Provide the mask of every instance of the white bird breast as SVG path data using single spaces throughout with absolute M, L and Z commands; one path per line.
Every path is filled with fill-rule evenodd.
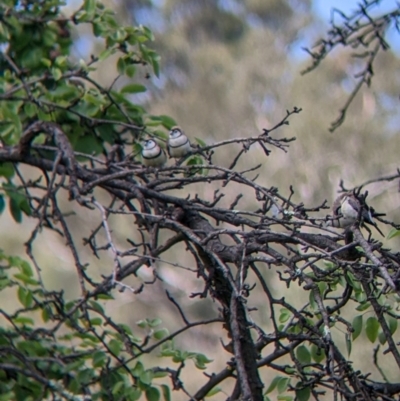
M 168 142 L 169 154 L 170 152 L 171 157 L 177 158 L 182 157 L 191 151 L 191 147 L 190 143 L 187 137 L 182 132 L 179 136 L 175 137 L 173 137 L 170 133 L 170 136 Z
M 142 152 L 142 161 L 145 166 L 151 167 L 155 167 L 162 166 L 166 161 L 166 154 L 156 142 L 152 140 L 148 140 L 144 145 Z
M 352 200 L 347 198 L 342 202 L 341 209 L 341 213 L 345 218 L 352 219 L 356 220 L 358 218 L 359 210 L 359 206 L 358 202 L 356 201 L 350 201 Z
M 347 228 L 354 224 L 358 218 L 358 211 L 360 206 L 357 200 L 354 200 L 346 196 L 342 200 L 339 208 L 334 213 L 334 219 L 328 221 L 326 225 L 336 227 Z

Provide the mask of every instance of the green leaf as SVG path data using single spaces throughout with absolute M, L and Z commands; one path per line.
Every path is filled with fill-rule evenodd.
M 136 401 L 140 399 L 142 394 L 142 392 L 139 388 L 127 387 L 129 388 L 125 388 L 125 396 L 127 400 L 128 401 Z
M 122 348 L 122 344 L 121 342 L 114 339 L 112 339 L 108 344 L 109 347 L 111 351 L 115 356 L 119 356 L 120 353 Z
M 139 379 L 141 382 L 147 385 L 149 385 L 151 384 L 154 377 L 154 375 L 152 371 L 151 370 L 148 370 L 144 371 L 140 374 Z
M 160 392 L 157 388 L 153 387 L 149 387 L 146 391 L 145 393 L 147 401 L 159 401 L 160 399 Z
M 6 192 L 9 197 L 9 207 L 11 212 L 14 219 L 18 223 L 22 221 L 22 216 L 21 211 L 23 211 L 26 215 L 31 216 L 31 210 L 27 199 L 24 193 L 22 193 L 15 187 L 11 184 L 3 183 L 3 187 L 6 191 Z
M 24 325 L 28 325 L 33 326 L 34 324 L 34 320 L 30 318 L 24 316 L 20 316 L 18 317 L 12 319 L 12 320 L 14 323 Z
M 363 317 L 362 315 L 358 315 L 354 317 L 352 324 L 353 329 L 352 338 L 353 342 L 361 333 L 363 324 Z
M 37 285 L 39 284 L 37 280 L 33 279 L 30 277 L 26 275 L 21 273 L 18 273 L 13 276 L 13 277 L 23 282 L 24 284 Z
M 108 39 L 110 44 L 114 42 L 115 43 L 122 43 L 126 40 L 127 36 L 126 30 L 122 28 L 120 29 L 116 29 Z
M 136 325 L 143 329 L 147 327 L 148 323 L 147 320 L 141 320 L 137 322 L 136 321 Z
M 89 301 L 90 306 L 96 311 L 101 313 L 104 314 L 104 308 L 97 302 L 93 301 Z
M 195 139 L 197 142 L 201 147 L 205 147 L 207 146 L 205 142 L 201 139 L 197 137 L 195 137 Z
M 351 337 L 349 333 L 346 333 L 345 335 L 346 349 L 347 347 L 348 356 L 350 356 L 352 348 L 352 341 Z
M 160 325 L 162 322 L 163 321 L 159 318 L 154 318 L 156 319 L 147 319 L 147 320 L 149 327 L 153 328 Z
M 133 376 L 138 377 L 144 372 L 144 368 L 143 364 L 139 361 L 138 361 L 135 366 L 132 370 L 131 372 Z
M 107 27 L 104 24 L 100 23 L 93 22 L 92 25 L 93 32 L 94 36 L 99 37 L 100 37 L 106 34 L 108 31 Z M 81 20 L 81 15 L 79 15 L 79 20 Z
M 33 275 L 33 271 L 30 265 L 27 261 L 23 260 L 21 260 L 20 263 L 20 267 L 24 275 L 29 276 L 27 277 L 32 277 Z
M 196 358 L 199 362 L 204 363 L 209 363 L 213 362 L 213 359 L 211 359 L 207 358 L 204 354 L 198 353 L 196 354 Z
M 211 363 L 213 360 L 208 359 L 204 354 L 201 354 L 199 353 L 195 355 L 195 365 L 198 369 L 202 369 L 202 370 L 206 369 L 206 364 Z
M 20 203 L 19 206 L 22 211 L 28 216 L 31 216 L 32 212 L 30 208 L 30 206 L 27 199 L 23 199 Z
M 187 166 L 201 165 L 202 164 L 202 160 L 201 156 L 195 155 L 188 159 L 188 161 L 186 163 Z
M 78 392 L 80 388 L 80 384 L 76 378 L 73 378 L 69 383 L 67 389 L 72 393 L 78 393 Z
M 153 33 L 148 27 L 144 26 L 142 27 L 143 31 L 148 39 L 148 40 L 153 41 L 154 41 L 155 37 L 154 39 L 154 35 Z
M 356 291 L 361 291 L 361 285 L 359 281 L 354 277 L 354 275 L 349 272 L 347 272 L 345 273 L 346 279 L 349 285 L 353 287 Z
M 378 321 L 375 317 L 369 317 L 366 322 L 366 334 L 371 343 L 374 343 L 377 338 L 378 334 L 378 331 L 380 327 L 380 325 Z
M 112 387 L 112 391 L 111 391 L 113 395 L 117 395 L 121 390 L 124 386 L 124 381 L 120 381 L 118 382 Z
M 10 179 L 14 176 L 15 172 L 13 164 L 8 162 L 4 162 L 0 163 L 0 176 L 2 176 L 8 179 Z
M 288 309 L 285 308 L 281 308 L 280 310 L 279 321 L 280 323 L 284 323 L 290 318 L 291 314 Z
M 312 344 L 311 347 L 311 356 L 313 360 L 317 363 L 318 363 L 322 362 L 325 358 L 325 351 L 314 344 Z
M 324 282 L 317 282 L 317 285 L 319 289 L 319 291 L 322 297 L 325 297 L 325 293 L 327 288 L 327 284 Z
M 366 310 L 370 308 L 371 305 L 370 302 L 364 302 L 362 303 L 356 307 L 356 310 L 361 312 Z
M 48 58 L 42 57 L 41 60 L 40 60 L 43 65 L 44 66 L 48 68 L 51 67 L 52 62 Z
M 129 84 L 127 85 L 121 89 L 121 93 L 128 93 L 132 94 L 135 93 L 139 93 L 146 92 L 147 88 L 143 85 L 139 84 Z
M 20 302 L 23 306 L 27 306 L 25 304 L 25 302 L 27 291 L 25 288 L 21 287 L 19 287 L 17 292 L 18 298 Z
M 81 100 L 76 106 L 71 109 L 85 116 L 90 117 L 95 117 L 99 112 L 101 108 L 101 106 L 96 102 Z M 87 153 L 89 152 L 84 152 Z
M 354 293 L 356 300 L 361 304 L 365 303 L 367 300 L 367 295 L 364 291 L 360 289 L 361 290 L 355 290 Z
M 160 74 L 160 68 L 159 64 L 160 58 L 159 56 L 154 56 L 151 58 L 151 62 L 153 69 L 153 70 L 156 76 L 159 78 Z
M 95 299 L 108 300 L 113 300 L 116 298 L 110 294 L 98 294 Z
M 388 316 L 387 320 L 389 327 L 390 333 L 393 335 L 397 330 L 398 324 L 398 320 L 392 317 L 393 316 Z
M 168 386 L 164 384 L 163 384 L 160 386 L 161 388 L 164 400 L 165 401 L 171 401 L 171 395 L 170 390 Z
M 98 139 L 92 136 L 83 136 L 85 137 L 80 137 L 76 142 L 74 148 L 77 151 L 83 153 L 96 155 L 102 153 L 103 149 L 102 145 Z
M 164 328 L 165 329 L 156 330 L 158 331 L 154 332 L 153 337 L 158 340 L 162 340 L 161 339 L 166 337 L 170 334 L 169 333 L 168 329 Z
M 311 393 L 311 391 L 310 387 L 305 387 L 305 388 L 298 390 L 296 390 L 296 401 L 308 401 L 310 397 Z
M 17 223 L 21 223 L 22 219 L 22 215 L 21 210 L 17 201 L 13 199 L 10 199 L 9 202 L 9 207 L 11 214 L 13 218 Z
M 49 321 L 51 316 L 51 312 L 50 308 L 45 306 L 44 308 L 43 306 L 42 313 L 42 317 L 44 323 L 45 321 L 45 323 Z
M 67 63 L 68 59 L 67 56 L 58 56 L 55 60 L 54 64 L 60 67 L 67 67 Z
M 305 365 L 307 365 L 311 363 L 311 355 L 309 350 L 304 345 L 300 345 L 296 350 L 296 356 L 299 361 L 300 362 Z
M 160 378 L 168 376 L 168 372 L 162 371 L 156 371 L 158 372 L 153 372 L 154 378 Z
M 109 48 L 104 50 L 99 54 L 98 58 L 100 62 L 106 59 L 117 51 L 113 48 Z
M 82 359 L 80 359 L 63 366 L 62 370 L 64 373 L 68 373 L 70 372 L 79 370 L 85 363 L 86 362 Z
M 290 366 L 285 366 L 285 373 L 287 373 L 289 375 L 294 375 L 296 373 L 296 369 L 294 367 Z
M 92 360 L 93 366 L 94 368 L 103 367 L 107 359 L 107 355 L 102 351 L 96 351 L 93 355 Z
M 279 380 L 280 380 L 284 377 L 282 376 L 275 376 L 270 385 L 268 387 L 265 393 L 266 394 L 272 393 L 275 389 L 275 388 L 278 384 Z
M 155 130 L 154 132 L 153 130 L 153 134 L 158 138 L 160 138 L 166 141 L 167 141 L 169 136 L 163 131 L 159 130 Z
M 342 275 L 341 274 L 338 278 L 338 282 L 344 289 L 346 286 L 346 278 Z
M 58 68 L 52 68 L 51 71 L 53 77 L 55 81 L 61 80 L 60 79 L 62 76 L 62 71 Z
M 12 283 L 10 279 L 6 278 L 0 278 L 0 291 L 7 287 L 11 286 Z
M 94 375 L 95 374 L 93 369 L 84 369 L 79 371 L 76 377 L 80 384 L 86 385 L 92 379 Z
M 119 327 L 127 334 L 131 336 L 133 335 L 133 333 L 131 329 L 128 325 L 124 324 L 119 324 Z
M 201 156 L 195 155 L 187 159 L 186 166 L 199 166 L 203 165 L 203 160 Z M 209 172 L 208 171 L 201 168 L 190 168 L 192 169 L 188 169 L 188 172 L 184 175 L 189 176 L 191 176 L 197 174 L 205 175 Z
M 395 229 L 397 228 L 392 228 L 390 232 L 388 233 L 387 238 L 389 240 L 400 235 L 400 230 Z
M 83 9 L 86 11 L 88 20 L 90 20 L 94 17 L 96 5 L 96 0 L 85 0 L 83 5 Z
M 317 303 L 315 299 L 315 296 L 313 291 L 310 291 L 309 296 L 309 300 L 310 306 L 313 311 L 319 311 Z
M 211 397 L 218 393 L 222 391 L 222 389 L 221 388 L 216 386 L 217 387 L 214 387 L 207 393 L 205 397 Z
M 169 130 L 173 127 L 177 125 L 178 125 L 174 119 L 166 115 L 160 115 L 159 117 L 161 122 L 163 126 Z
M 288 386 L 290 382 L 290 378 L 285 377 L 281 377 L 277 384 L 277 389 L 279 394 L 280 394 L 287 390 Z
M 118 73 L 121 75 L 125 75 L 126 65 L 124 57 L 120 57 L 117 62 L 117 67 Z
M 135 75 L 136 71 L 136 69 L 135 65 L 128 65 L 125 70 L 125 74 L 129 77 L 131 78 Z

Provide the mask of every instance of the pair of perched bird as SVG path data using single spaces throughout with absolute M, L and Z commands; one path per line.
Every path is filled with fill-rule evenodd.
M 183 157 L 191 151 L 191 145 L 189 140 L 180 127 L 173 127 L 170 132 L 167 144 L 167 147 L 170 157 L 177 158 Z M 165 152 L 154 139 L 150 139 L 145 141 L 144 141 L 141 153 L 142 157 L 143 165 L 147 167 L 159 167 L 165 164 L 167 160 L 167 157 Z
M 347 229 L 357 222 L 372 224 L 383 237 L 383 234 L 379 229 L 373 219 L 373 209 L 368 206 L 365 201 L 361 202 L 354 192 L 345 192 L 338 197 L 334 202 L 332 206 L 332 215 L 326 224 L 327 226 L 338 227 Z

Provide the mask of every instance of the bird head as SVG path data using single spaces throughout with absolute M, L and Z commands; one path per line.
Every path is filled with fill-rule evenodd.
M 152 139 L 147 139 L 149 140 L 145 140 L 142 144 L 144 150 L 150 150 L 158 146 L 156 142 Z
M 171 132 L 170 130 L 169 136 L 171 139 L 175 139 L 181 136 L 183 133 L 180 127 L 176 126 L 174 127 L 172 127 Z

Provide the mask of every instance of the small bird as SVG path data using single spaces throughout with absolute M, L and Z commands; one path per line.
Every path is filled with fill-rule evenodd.
M 143 145 L 141 153 L 143 165 L 147 167 L 159 167 L 165 164 L 167 159 L 166 155 L 163 149 L 159 146 L 155 140 L 150 139 L 143 142 L 142 147 Z
M 279 218 L 279 214 L 281 213 L 281 207 L 279 204 L 279 198 L 275 196 L 273 198 L 273 203 L 271 200 L 271 205 L 269 209 L 270 212 L 272 217 L 275 218 Z
M 184 156 L 189 153 L 191 149 L 191 145 L 189 140 L 187 136 L 186 136 L 181 128 L 177 126 L 174 126 L 169 133 L 168 146 L 169 155 L 174 158 L 179 158 Z
M 366 204 L 361 206 L 360 200 L 351 192 L 345 192 L 338 197 L 334 202 L 332 208 L 332 219 L 328 220 L 326 225 L 336 227 L 347 228 L 354 224 L 358 220 L 360 219 L 360 222 L 365 222 L 376 226 L 375 222 L 374 222 L 372 217 L 370 208 Z

